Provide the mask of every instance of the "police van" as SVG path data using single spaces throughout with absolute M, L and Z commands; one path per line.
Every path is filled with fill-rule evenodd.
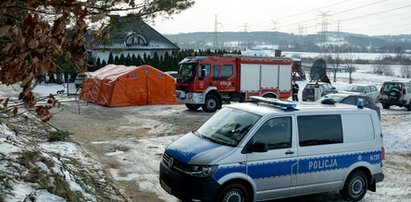
M 356 201 L 361 200 L 368 190 L 376 192 L 376 183 L 383 180 L 383 160 L 385 155 L 379 118 L 375 111 L 359 106 L 340 104 L 327 105 L 323 104 L 295 104 L 268 98 L 252 97 L 253 102 L 228 105 L 215 114 L 197 130 L 187 134 L 168 145 L 164 153 L 160 166 L 160 183 L 163 189 L 180 199 L 190 201 L 259 201 L 338 190 L 344 199 Z

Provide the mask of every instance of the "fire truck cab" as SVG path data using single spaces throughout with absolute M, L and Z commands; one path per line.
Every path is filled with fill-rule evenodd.
M 255 57 L 227 56 L 198 56 L 194 57 L 188 57 L 181 61 L 178 73 L 176 87 L 176 97 L 179 101 L 184 102 L 189 110 L 196 110 L 201 107 L 204 111 L 213 112 L 221 108 L 223 102 L 238 101 L 247 101 L 250 96 L 259 96 L 283 99 L 288 98 L 291 94 L 292 62 L 289 58 Z

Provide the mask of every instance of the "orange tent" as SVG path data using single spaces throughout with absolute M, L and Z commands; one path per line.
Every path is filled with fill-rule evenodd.
M 108 65 L 94 72 L 92 78 L 85 78 L 80 95 L 80 99 L 95 103 L 101 105 L 111 107 L 140 105 L 151 104 L 172 104 L 176 103 L 175 96 L 175 83 L 174 78 L 151 66 L 145 65 L 137 67 L 133 66 L 112 65 Z

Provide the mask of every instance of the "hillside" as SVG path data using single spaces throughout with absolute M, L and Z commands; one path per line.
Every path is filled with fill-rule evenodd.
M 196 32 L 194 33 L 186 33 L 165 35 L 169 40 L 175 43 L 182 49 L 214 49 L 215 46 L 219 49 L 246 49 L 258 47 L 273 49 L 279 49 L 285 51 L 322 52 L 324 38 L 322 34 L 304 35 L 298 35 L 280 32 L 219 32 L 216 34 L 213 32 Z M 411 49 L 411 35 L 370 36 L 350 33 L 344 33 L 328 32 L 326 35 L 325 46 L 327 53 L 339 46 L 342 48 L 348 49 L 354 52 L 374 52 L 379 53 L 392 52 L 390 53 L 404 52 Z

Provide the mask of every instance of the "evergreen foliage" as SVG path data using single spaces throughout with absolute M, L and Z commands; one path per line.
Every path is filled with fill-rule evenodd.
M 107 64 L 114 64 L 114 57 L 112 52 L 110 52 L 108 59 Z
M 187 49 L 185 50 L 177 51 L 170 54 L 167 52 L 163 55 L 158 55 L 156 52 L 151 56 L 144 53 L 143 56 L 139 55 L 134 55 L 134 53 L 131 57 L 129 53 L 125 58 L 123 52 L 120 56 L 115 56 L 113 60 L 113 55 L 111 52 L 109 55 L 108 61 L 114 61 L 106 63 L 105 59 L 101 62 L 101 58 L 97 58 L 96 65 L 94 71 L 109 64 L 113 64 L 131 66 L 139 66 L 147 64 L 152 66 L 162 71 L 177 71 L 179 62 L 186 57 L 191 56 L 215 56 L 227 54 L 239 54 L 242 52 L 238 50 L 230 51 L 224 50 L 222 49 L 213 51 L 209 49 L 205 50 L 197 50 Z

